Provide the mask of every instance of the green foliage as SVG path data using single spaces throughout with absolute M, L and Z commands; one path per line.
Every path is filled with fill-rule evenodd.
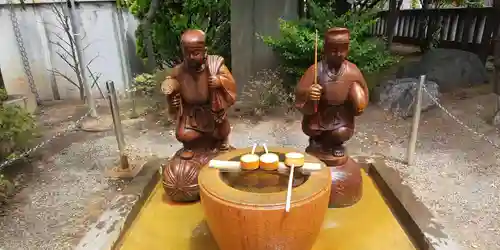
M 468 1 L 466 0 L 465 2 L 465 6 L 471 8 L 480 8 L 484 7 L 484 1 L 480 0 L 468 0 Z
M 418 8 L 418 7 L 420 3 L 420 1 L 418 0 L 411 0 L 411 8 L 414 9 Z
M 141 95 L 147 97 L 157 97 L 159 96 L 164 97 L 160 90 L 161 84 L 170 71 L 172 69 L 166 69 L 162 70 L 157 70 L 151 74 L 147 73 L 140 74 L 135 77 L 133 83 L 133 87 L 131 91 L 135 91 L 136 94 Z
M 152 21 L 152 38 L 158 66 L 165 64 L 169 67 L 173 67 L 176 64 L 181 61 L 180 38 L 183 31 L 194 28 L 203 30 L 206 34 L 207 45 L 209 53 L 221 55 L 229 61 L 230 55 L 230 0 L 165 0 L 160 2 L 159 7 Z M 132 14 L 141 20 L 145 19 L 151 0 L 131 0 L 129 8 Z M 141 57 L 146 58 L 146 52 L 144 44 L 143 24 L 140 24 L 136 32 L 138 53 Z M 228 61 L 226 64 L 231 65 Z
M 158 70 L 152 74 L 141 74 L 136 76 L 133 83 L 133 87 L 131 91 L 135 91 L 136 96 L 141 96 L 146 98 L 142 98 L 146 103 L 147 107 L 145 111 L 144 115 L 148 113 L 155 115 L 157 120 L 157 124 L 161 124 L 166 127 L 171 126 L 175 121 L 168 115 L 166 103 L 166 97 L 161 91 L 161 84 L 171 69 L 166 69 L 164 70 Z
M 0 175 L 0 204 L 4 203 L 7 199 L 9 196 L 13 194 L 15 188 L 14 185 L 1 174 Z
M 287 90 L 284 86 L 280 74 L 276 71 L 264 70 L 257 73 L 256 77 L 246 84 L 242 94 L 242 101 L 252 107 L 252 115 L 262 115 L 273 109 L 285 107 L 291 108 L 294 101 L 294 94 Z
M 8 98 L 8 96 L 7 92 L 4 88 L 0 88 L 0 102 L 6 101 Z
M 350 51 L 348 59 L 357 65 L 363 73 L 368 73 L 377 72 L 397 62 L 400 58 L 392 55 L 386 49 L 382 40 L 370 37 L 370 29 L 376 21 L 375 13 L 366 12 L 360 13 L 354 13 L 350 12 L 340 16 L 336 16 L 330 9 L 311 3 L 310 10 L 310 17 L 297 21 L 290 21 L 280 20 L 281 37 L 258 36 L 276 52 L 281 59 L 283 70 L 297 80 L 314 61 L 314 54 L 315 32 L 317 29 L 319 38 L 318 45 L 318 54 L 320 54 L 323 46 L 322 42 L 324 33 L 328 28 L 335 27 L 346 27 L 350 30 L 351 36 Z
M 32 115 L 20 107 L 18 106 L 6 106 L 0 105 L 0 160 L 11 157 L 17 153 L 26 149 L 29 147 L 32 140 L 36 135 L 36 120 Z
M 137 75 L 134 79 L 133 86 L 133 91 L 134 91 L 138 94 L 149 97 L 153 97 L 156 93 L 158 91 L 159 85 L 155 78 L 155 75 L 151 74 L 144 73 L 144 74 Z

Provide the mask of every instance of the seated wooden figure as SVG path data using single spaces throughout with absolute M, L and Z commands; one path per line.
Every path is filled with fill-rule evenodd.
M 183 148 L 177 152 L 171 160 L 163 166 L 163 184 L 165 190 L 173 201 L 193 201 L 198 199 L 199 195 L 197 180 L 199 169 L 206 164 L 220 152 L 229 150 L 228 138 L 230 131 L 230 125 L 226 114 L 227 109 L 235 103 L 236 97 L 236 87 L 234 79 L 230 71 L 224 64 L 224 59 L 217 55 L 207 55 L 204 32 L 200 30 L 186 30 L 181 37 L 181 44 L 183 56 L 183 62 L 172 69 L 170 73 L 162 84 L 162 91 L 167 97 L 169 113 L 176 118 L 176 138 L 183 144 Z
M 305 151 L 317 157 L 332 168 L 332 188 L 331 205 L 337 207 L 348 206 L 354 204 L 362 197 L 362 183 L 359 166 L 345 154 L 343 143 L 350 139 L 354 133 L 354 118 L 362 113 L 368 104 L 368 90 L 365 79 L 356 65 L 346 60 L 349 49 L 349 30 L 345 28 L 331 28 L 325 33 L 323 58 L 317 65 L 317 85 L 314 80 L 315 70 L 313 65 L 309 67 L 298 83 L 296 91 L 296 106 L 303 114 L 302 128 L 304 133 L 309 136 L 309 145 Z

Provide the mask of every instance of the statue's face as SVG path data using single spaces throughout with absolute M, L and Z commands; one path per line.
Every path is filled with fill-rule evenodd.
M 349 49 L 349 44 L 348 42 L 328 41 L 325 43 L 324 50 L 324 55 L 327 63 L 331 66 L 339 66 L 347 57 Z
M 205 63 L 206 57 L 206 48 L 203 46 L 196 46 L 187 44 L 189 45 L 183 45 L 183 52 L 184 60 L 190 68 L 194 69 L 198 69 Z

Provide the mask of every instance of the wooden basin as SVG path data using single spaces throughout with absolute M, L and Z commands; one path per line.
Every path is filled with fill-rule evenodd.
M 381 162 L 377 162 L 373 164 L 366 164 L 362 171 L 363 195 L 360 201 L 352 206 L 344 208 L 333 208 L 327 209 L 326 215 L 322 223 L 321 230 L 312 248 L 305 250 L 378 250 L 385 249 L 390 250 L 441 249 L 433 247 L 428 239 L 424 236 L 423 229 L 418 223 L 430 228 L 426 234 L 436 237 L 433 233 L 440 228 L 440 224 L 434 224 L 426 215 L 425 210 L 416 210 L 415 217 L 410 214 L 400 202 L 399 197 L 403 197 L 408 204 L 418 203 L 404 185 L 397 185 L 401 180 L 389 175 L 393 170 Z M 126 222 L 122 225 L 109 222 L 106 227 L 98 226 L 99 230 L 92 229 L 80 244 L 80 250 L 109 250 L 109 248 L 99 248 L 94 246 L 100 241 L 104 242 L 115 241 L 113 250 L 222 250 L 217 244 L 207 224 L 207 217 L 200 202 L 188 203 L 176 203 L 171 201 L 165 193 L 158 174 L 151 188 L 146 191 L 144 196 L 127 218 Z M 307 223 L 315 214 L 305 214 L 297 223 Z M 109 217 L 110 213 L 106 212 L 96 225 L 100 225 Z M 233 214 L 227 213 L 222 215 L 234 218 Z M 446 239 L 438 238 L 440 242 L 450 242 Z M 393 190 L 400 192 L 401 196 L 397 196 Z M 113 234 L 114 230 L 121 234 Z M 232 235 L 229 230 L 226 235 Z M 420 223 L 413 221 L 420 219 Z M 117 213 L 123 212 L 119 209 Z
M 327 210 L 331 184 L 330 171 L 326 168 L 307 176 L 296 175 L 296 185 L 293 189 L 290 212 L 285 212 L 286 189 L 288 176 L 268 171 L 245 172 L 239 173 L 241 178 L 220 173 L 220 171 L 212 168 L 203 168 L 199 175 L 199 182 L 201 202 L 205 213 L 207 223 L 214 238 L 221 250 L 272 250 L 276 249 L 297 250 L 306 250 L 312 248 L 320 231 Z M 221 160 L 237 160 L 241 155 L 249 153 L 251 148 L 237 150 L 221 155 L 214 159 Z M 284 155 L 295 150 L 283 148 L 270 148 L 269 151 L 278 154 L 283 162 Z M 306 155 L 306 162 L 322 163 L 311 155 Z M 261 155 L 264 152 L 256 152 Z

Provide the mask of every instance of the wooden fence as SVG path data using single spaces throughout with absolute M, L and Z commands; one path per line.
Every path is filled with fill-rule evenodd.
M 434 40 L 438 47 L 462 49 L 476 53 L 482 58 L 492 53 L 492 40 L 498 29 L 498 23 L 496 23 L 495 12 L 493 8 L 490 7 L 486 8 L 461 8 L 439 9 L 430 9 L 426 11 L 418 9 L 399 10 L 398 17 L 394 30 L 394 42 L 416 45 L 420 45 L 424 42 L 432 39 L 432 33 L 434 33 Z M 388 11 L 382 11 L 378 20 L 372 30 L 372 34 L 378 36 L 385 36 L 387 32 Z

